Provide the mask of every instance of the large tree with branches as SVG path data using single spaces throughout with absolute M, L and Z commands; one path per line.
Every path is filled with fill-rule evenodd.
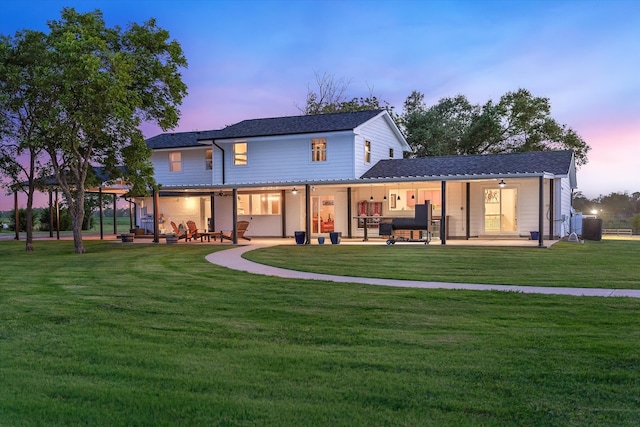
M 164 130 L 172 128 L 178 123 L 180 105 L 187 89 L 181 78 L 180 69 L 186 67 L 187 63 L 179 43 L 170 39 L 167 31 L 158 27 L 153 19 L 141 24 L 130 24 L 126 31 L 118 27 L 107 28 L 100 10 L 82 15 L 71 8 L 64 8 L 60 20 L 49 22 L 50 34 L 43 35 L 37 49 L 42 52 L 38 59 L 38 78 L 32 90 L 47 98 L 46 110 L 38 113 L 36 131 L 32 138 L 17 137 L 47 152 L 48 163 L 65 197 L 72 217 L 75 251 L 80 254 L 85 251 L 81 232 L 84 215 L 85 188 L 94 166 L 103 166 L 112 178 L 121 177 L 124 171 L 135 192 L 143 193 L 154 185 L 150 154 L 139 127 L 143 121 L 155 122 Z
M 508 92 L 500 98 L 498 102 L 489 101 L 482 105 L 470 103 L 463 94 L 452 98 L 444 98 L 434 105 L 428 107 L 424 103 L 422 94 L 414 91 L 406 100 L 403 113 L 400 118 L 400 123 L 414 156 L 481 154 L 546 150 L 555 149 L 571 149 L 575 152 L 578 166 L 587 163 L 587 153 L 591 149 L 577 133 L 566 125 L 560 124 L 551 116 L 551 104 L 548 98 L 536 97 L 523 88 L 513 92 Z

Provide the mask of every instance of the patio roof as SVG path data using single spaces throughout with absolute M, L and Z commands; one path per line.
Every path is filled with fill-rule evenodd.
M 558 177 L 570 177 L 574 168 L 574 152 L 569 150 L 549 151 L 479 155 L 441 156 L 406 159 L 399 159 L 381 160 L 360 178 L 365 179 L 379 179 L 454 177 L 500 177 L 531 176 L 535 175 L 542 176 L 548 174 Z

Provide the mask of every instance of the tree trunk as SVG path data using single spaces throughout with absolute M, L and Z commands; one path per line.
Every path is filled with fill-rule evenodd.
M 76 198 L 69 201 L 69 209 L 72 219 L 73 236 L 75 253 L 80 254 L 86 252 L 83 242 L 82 235 L 82 227 L 84 216 L 84 191 L 81 190 L 76 193 Z
M 25 245 L 26 252 L 31 252 L 34 250 L 33 243 L 33 192 L 30 187 L 27 196 L 26 219 L 26 223 L 25 227 L 26 233 L 26 247 Z

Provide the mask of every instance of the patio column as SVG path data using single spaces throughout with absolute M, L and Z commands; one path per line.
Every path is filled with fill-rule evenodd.
M 310 237 L 311 229 L 311 204 L 310 185 L 305 183 L 305 209 L 306 219 L 305 223 L 306 237 L 305 245 L 310 244 L 311 240 L 311 235 Z
M 233 208 L 232 217 L 233 224 L 232 227 L 232 242 L 235 246 L 238 244 L 237 233 L 237 224 L 238 218 L 237 214 L 238 202 L 238 193 L 237 188 L 234 187 L 232 190 L 232 210 Z
M 117 205 L 116 198 L 117 197 L 115 193 L 113 193 L 113 218 L 114 222 L 113 229 L 113 234 L 116 235 L 117 235 L 117 208 L 116 203 Z
M 553 240 L 554 236 L 554 199 L 554 179 L 550 179 L 549 196 L 550 200 L 549 207 L 549 240 Z
M 14 217 L 15 231 L 15 235 L 14 240 L 20 240 L 19 235 L 19 217 L 18 198 L 18 194 L 16 190 L 14 193 Z
M 281 190 L 281 236 L 282 238 L 286 238 L 286 226 L 287 222 L 286 215 L 286 192 L 285 190 Z
M 158 189 L 154 189 L 152 194 L 153 202 L 153 236 L 154 234 L 153 241 L 155 243 L 159 243 L 159 231 L 158 222 L 159 200 L 159 193 Z
M 103 240 L 103 198 L 102 187 L 99 187 L 99 211 L 100 231 L 100 240 Z
M 50 238 L 53 238 L 53 194 L 49 188 L 49 234 Z
M 130 229 L 133 229 L 134 227 L 133 222 L 132 207 L 133 205 L 131 200 L 128 200 L 129 206 L 129 215 Z
M 215 210 L 215 193 L 211 192 L 210 195 L 210 220 L 208 224 L 207 225 L 207 231 L 210 232 L 215 232 L 215 218 L 214 214 Z
M 352 188 L 348 186 L 347 191 L 347 234 L 348 238 L 352 238 Z
M 58 191 L 56 188 L 55 195 L 55 199 L 56 219 L 56 234 L 57 240 L 60 240 L 60 214 L 59 195 Z
M 466 184 L 466 240 L 470 240 L 470 190 L 471 186 L 469 181 Z
M 446 246 L 446 181 L 443 180 L 441 183 L 441 211 L 440 230 L 441 244 Z
M 539 219 L 538 224 L 539 232 L 538 234 L 539 238 L 538 243 L 538 247 L 543 247 L 543 242 L 544 236 L 543 238 L 544 216 L 544 177 L 540 175 L 539 180 Z

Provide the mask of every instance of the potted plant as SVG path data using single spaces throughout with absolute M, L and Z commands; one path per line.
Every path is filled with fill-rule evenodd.
M 174 233 L 166 233 L 165 235 L 166 243 L 169 244 L 174 244 L 178 243 L 178 236 Z

